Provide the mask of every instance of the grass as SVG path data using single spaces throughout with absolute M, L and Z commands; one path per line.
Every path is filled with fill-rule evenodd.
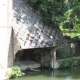
M 65 29 L 61 26 L 60 28 L 63 34 L 64 35 L 71 36 L 69 37 L 73 38 L 77 36 L 80 36 L 80 24 L 76 24 L 78 25 L 75 25 L 75 29 L 71 30 L 71 32 L 68 28 L 66 29 Z

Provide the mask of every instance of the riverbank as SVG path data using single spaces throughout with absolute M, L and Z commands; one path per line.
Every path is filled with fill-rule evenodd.
M 80 80 L 80 73 L 79 75 L 80 71 L 80 66 L 75 68 L 69 69 L 71 68 L 57 70 L 43 70 L 40 72 L 31 72 L 30 74 L 30 72 L 25 75 L 25 76 L 20 77 L 16 79 L 9 79 L 12 80 Z

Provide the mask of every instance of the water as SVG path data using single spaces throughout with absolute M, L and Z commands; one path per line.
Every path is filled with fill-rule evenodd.
M 17 78 L 18 79 L 10 79 L 13 80 L 80 80 L 80 67 L 72 69 L 58 70 L 53 70 L 55 71 L 48 70 L 44 70 L 40 72 L 30 72 L 25 75 L 25 76 Z

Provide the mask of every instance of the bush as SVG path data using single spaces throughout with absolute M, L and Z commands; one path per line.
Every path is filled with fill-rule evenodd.
M 77 20 L 79 24 L 80 22 L 79 23 L 80 15 L 79 16 L 80 9 L 80 5 L 79 7 L 80 3 L 79 0 L 69 0 L 67 4 L 65 1 L 66 0 L 27 0 L 29 4 L 33 6 L 35 10 L 39 10 L 40 12 L 43 16 L 43 22 L 46 24 L 51 24 L 51 23 L 55 26 L 60 26 L 60 24 L 65 22 L 69 20 L 67 19 L 71 19 L 72 21 L 73 22 L 77 22 Z
M 76 64 L 77 66 L 78 60 L 71 60 L 73 59 L 69 60 L 63 61 L 61 65 L 60 64 L 60 68 L 73 68 Z
M 19 67 L 18 66 L 14 66 L 12 69 L 12 72 L 7 72 L 6 75 L 7 76 L 10 78 L 8 79 L 13 78 L 18 78 L 16 77 L 20 76 L 24 75 L 23 71 L 22 73 Z

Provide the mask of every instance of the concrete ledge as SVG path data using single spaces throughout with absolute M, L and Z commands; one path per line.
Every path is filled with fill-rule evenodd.
M 21 71 L 25 70 L 29 68 L 30 69 L 37 68 L 41 67 L 41 64 L 37 62 L 33 61 L 22 61 L 18 62 L 15 62 L 15 65 L 19 66 L 21 70 Z

